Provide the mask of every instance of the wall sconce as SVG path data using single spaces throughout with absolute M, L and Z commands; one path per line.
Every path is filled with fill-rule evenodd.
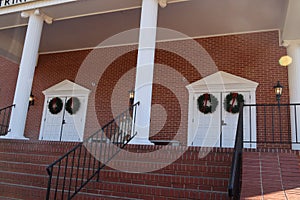
M 129 93 L 129 106 L 132 106 L 134 102 L 134 94 L 135 94 L 134 90 L 130 90 Z
M 29 99 L 29 106 L 33 106 L 35 101 L 35 98 L 33 94 L 31 92 Z
M 278 84 L 273 87 L 275 90 L 276 99 L 278 102 L 279 105 L 280 103 L 280 98 L 282 94 L 283 87 L 280 83 L 279 81 L 276 83 Z

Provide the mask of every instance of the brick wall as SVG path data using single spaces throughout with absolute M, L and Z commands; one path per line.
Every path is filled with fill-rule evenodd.
M 281 56 L 286 54 L 286 49 L 278 46 L 278 31 L 264 32 L 195 39 L 207 52 L 202 58 L 189 52 L 189 60 L 182 56 L 164 49 L 156 50 L 153 95 L 153 102 L 150 139 L 172 139 L 178 133 L 175 139 L 182 143 L 186 143 L 188 107 L 188 93 L 185 86 L 219 70 L 234 74 L 259 83 L 256 96 L 257 103 L 276 103 L 273 87 L 278 79 L 285 86 L 282 98 L 282 103 L 288 103 L 288 83 L 287 68 L 279 66 L 278 61 Z M 32 90 L 36 98 L 36 105 L 30 108 L 26 128 L 26 137 L 38 139 L 43 110 L 44 98 L 42 91 L 66 79 L 73 81 L 91 90 L 89 101 L 86 129 L 87 134 L 91 133 L 98 128 L 97 124 L 103 125 L 128 105 L 128 91 L 134 88 L 137 53 L 136 46 L 110 48 L 41 55 L 36 69 Z M 183 49 L 190 50 L 189 41 L 174 41 L 165 43 L 175 49 Z M 93 116 L 94 109 L 93 104 L 95 104 L 97 120 L 90 120 Z M 5 64 L 0 70 L 6 69 L 9 64 Z M 15 85 L 11 84 L 10 90 L 14 90 Z M 211 66 L 214 61 L 217 68 Z M 12 79 L 16 81 L 16 74 Z
M 0 83 L 0 108 L 6 107 L 7 106 L 12 105 L 13 101 L 14 92 L 15 90 L 17 77 L 18 71 L 18 65 L 0 56 L 0 72 L 1 76 Z

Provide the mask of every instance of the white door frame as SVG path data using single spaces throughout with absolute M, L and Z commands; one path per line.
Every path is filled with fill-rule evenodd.
M 202 93 L 235 92 L 237 91 L 242 92 L 249 92 L 251 97 L 248 103 L 252 104 L 256 104 L 256 91 L 258 83 L 252 81 L 223 71 L 218 71 L 220 72 L 215 73 L 204 78 L 191 84 L 186 86 L 188 90 L 189 94 L 188 122 L 188 127 L 187 146 L 191 146 L 196 133 L 193 121 L 194 121 L 194 115 L 197 110 L 194 110 L 194 101 L 196 101 L 195 97 L 198 93 L 199 97 Z M 253 141 L 256 141 L 256 107 L 251 107 L 251 123 L 250 128 L 251 136 Z M 250 144 L 243 145 L 247 148 L 256 148 L 255 144 L 250 145 Z M 221 104 L 224 102 L 218 102 Z
M 82 128 L 79 128 L 79 135 L 82 142 L 83 138 L 84 130 L 86 120 L 86 116 L 88 101 L 88 97 L 90 93 L 90 90 L 68 80 L 65 80 L 43 91 L 43 93 L 45 96 L 44 104 L 43 109 L 43 113 L 41 121 L 41 125 L 39 137 L 39 140 L 42 140 L 44 131 L 45 120 L 47 112 L 48 106 L 48 104 L 47 99 L 55 97 L 76 97 L 81 96 L 79 97 L 84 97 L 85 101 L 80 105 L 83 109 L 83 118 L 82 123 L 84 124 L 81 124 Z

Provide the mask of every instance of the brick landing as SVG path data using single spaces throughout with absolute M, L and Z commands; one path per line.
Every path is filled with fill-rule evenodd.
M 290 152 L 286 153 L 276 152 L 243 152 L 243 165 L 242 186 L 242 190 L 241 199 L 254 200 L 300 200 L 300 172 L 299 165 L 300 161 L 299 156 L 294 153 Z

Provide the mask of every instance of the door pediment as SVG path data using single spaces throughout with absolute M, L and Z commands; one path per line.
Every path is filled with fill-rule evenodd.
M 63 81 L 43 91 L 43 93 L 45 96 L 58 95 L 56 96 L 63 95 L 70 96 L 77 95 L 81 95 L 85 96 L 89 95 L 90 91 L 90 90 L 83 87 L 77 84 L 66 79 L 66 80 Z
M 188 89 L 189 93 L 202 92 L 214 92 L 235 91 L 252 91 L 257 89 L 258 83 L 238 76 L 237 76 L 223 71 L 219 71 L 202 79 L 195 82 L 185 87 Z

